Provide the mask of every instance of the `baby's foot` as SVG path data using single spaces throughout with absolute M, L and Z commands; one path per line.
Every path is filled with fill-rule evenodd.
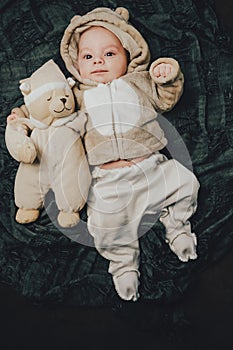
M 136 301 L 139 297 L 138 289 L 139 285 L 138 272 L 134 271 L 128 271 L 119 276 L 113 276 L 113 281 L 117 292 L 120 297 L 125 300 L 130 301 Z
M 183 232 L 185 233 L 178 234 L 169 245 L 171 249 L 178 257 L 182 262 L 187 262 L 189 259 L 194 260 L 197 258 L 196 250 L 197 240 L 196 242 L 196 237 L 194 233 L 189 233 Z

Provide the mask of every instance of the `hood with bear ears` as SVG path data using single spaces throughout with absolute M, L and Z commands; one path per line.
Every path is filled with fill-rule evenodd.
M 143 71 L 147 68 L 150 61 L 150 54 L 148 46 L 146 42 L 142 36 L 132 25 L 128 23 L 129 13 L 127 9 L 122 7 L 119 7 L 114 11 L 108 8 L 101 7 L 82 15 L 84 16 L 77 15 L 72 18 L 64 33 L 61 43 L 60 50 L 67 69 L 79 82 L 90 85 L 94 85 L 95 83 L 88 79 L 82 79 L 79 74 L 77 67 L 78 53 L 78 44 L 81 33 L 92 26 L 101 26 L 109 30 L 115 34 L 121 42 L 123 46 L 129 53 L 130 58 L 127 73 Z

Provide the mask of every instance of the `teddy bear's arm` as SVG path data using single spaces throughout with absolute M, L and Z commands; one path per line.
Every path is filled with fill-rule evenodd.
M 87 120 L 87 116 L 85 112 L 83 112 L 79 111 L 78 113 L 77 111 L 77 117 L 75 118 L 71 121 L 67 123 L 66 122 L 66 127 L 67 127 L 79 133 L 81 137 L 83 137 L 85 133 Z
M 182 94 L 183 90 L 184 78 L 179 65 L 175 59 L 171 58 L 159 58 L 152 63 L 149 71 L 154 85 L 154 91 L 153 96 L 155 103 L 158 108 L 159 112 L 165 112 L 171 110 L 179 100 Z M 171 66 L 170 73 L 164 75 L 166 76 L 160 75 L 155 75 L 155 69 L 160 65 Z
M 16 160 L 20 162 L 29 163 L 33 163 L 36 157 L 36 149 L 34 144 L 32 140 L 28 135 L 29 131 L 33 128 L 30 124 L 29 120 L 25 118 L 18 117 L 16 119 L 8 122 L 5 133 L 5 140 L 7 148 L 12 157 Z

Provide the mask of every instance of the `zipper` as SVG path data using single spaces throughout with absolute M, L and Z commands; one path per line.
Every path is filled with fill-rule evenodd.
M 115 119 L 113 109 L 113 99 L 111 87 L 111 82 L 108 82 L 107 84 L 109 92 L 111 107 L 111 111 L 112 123 L 113 133 L 115 140 L 116 147 L 118 156 L 120 159 L 120 154 L 118 142 L 116 130 L 115 123 Z

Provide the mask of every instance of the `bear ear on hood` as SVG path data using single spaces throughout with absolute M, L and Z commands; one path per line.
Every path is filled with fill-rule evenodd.
M 129 12 L 126 8 L 122 7 L 117 7 L 119 8 L 116 8 L 115 12 L 121 16 L 126 22 L 129 20 Z
M 23 95 L 28 95 L 31 91 L 31 86 L 29 82 L 20 81 L 21 84 L 20 84 L 19 88 L 21 91 Z
M 76 15 L 72 17 L 71 22 L 71 23 L 79 19 L 80 18 L 82 17 L 80 15 Z

